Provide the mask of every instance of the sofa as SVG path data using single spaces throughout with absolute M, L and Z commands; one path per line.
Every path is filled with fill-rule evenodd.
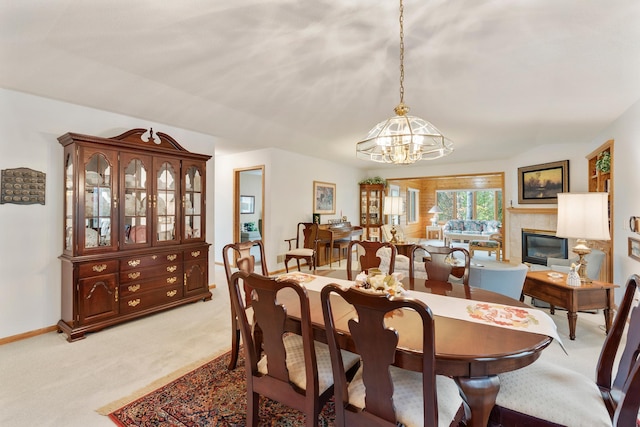
M 501 225 L 500 221 L 494 220 L 450 220 L 445 223 L 443 230 L 445 246 L 450 245 L 453 240 L 465 242 L 472 240 L 488 240 L 491 235 L 499 232 Z

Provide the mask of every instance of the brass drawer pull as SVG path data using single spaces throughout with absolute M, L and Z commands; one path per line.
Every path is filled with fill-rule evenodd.
M 134 307 L 140 304 L 141 300 L 139 299 L 134 299 L 136 300 L 132 300 L 128 301 L 128 305 L 131 307 Z
M 100 272 L 104 271 L 107 267 L 107 265 L 105 264 L 101 264 L 99 265 L 93 265 L 92 270 L 95 272 Z
M 200 251 L 195 251 L 191 252 L 192 257 L 198 257 L 200 255 Z
M 174 276 L 174 277 L 167 278 L 166 281 L 169 284 L 173 284 L 177 282 L 177 277 Z
M 168 296 L 166 297 L 172 297 L 176 295 L 177 294 L 177 290 L 170 290 L 172 291 L 168 291 L 166 295 Z
M 131 273 L 128 273 L 128 277 L 131 279 L 136 279 L 140 277 L 141 273 L 139 272 L 135 272 Z
M 137 260 L 129 260 L 128 263 L 129 266 L 134 267 L 138 266 L 141 262 L 138 258 Z
M 171 261 L 175 261 L 173 260 L 177 259 L 177 254 L 170 254 L 172 255 L 167 255 L 167 260 Z
M 177 266 L 175 265 L 171 266 L 169 266 L 165 269 L 169 272 L 175 272 L 177 270 Z
M 139 290 L 141 286 L 140 284 L 134 284 L 136 285 L 132 285 L 128 286 L 128 290 L 131 292 L 135 292 Z

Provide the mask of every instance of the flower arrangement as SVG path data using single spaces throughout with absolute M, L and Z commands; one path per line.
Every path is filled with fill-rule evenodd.
M 402 285 L 401 281 L 403 277 L 402 273 L 394 273 L 390 275 L 384 274 L 379 270 L 375 269 L 370 269 L 368 274 L 364 272 L 359 273 L 355 278 L 356 287 L 373 292 L 384 293 L 392 296 L 397 295 L 401 295 L 406 292 Z

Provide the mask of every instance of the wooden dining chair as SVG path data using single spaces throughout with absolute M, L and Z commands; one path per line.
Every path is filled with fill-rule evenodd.
M 229 285 L 234 268 L 247 273 L 253 273 L 255 270 L 255 257 L 251 253 L 252 248 L 257 248 L 260 256 L 260 264 L 262 275 L 269 276 L 263 243 L 261 240 L 244 242 L 227 244 L 223 249 L 223 260 L 227 282 Z M 231 351 L 231 356 L 228 368 L 230 371 L 236 367 L 239 353 L 240 341 L 240 330 L 237 315 L 233 309 L 233 305 L 231 305 L 232 340 Z M 244 282 L 243 287 L 245 298 L 245 305 L 250 308 L 251 304 L 250 289 Z
M 337 426 L 361 427 L 378 426 L 458 426 L 467 416 L 468 411 L 453 379 L 435 374 L 435 348 L 434 319 L 431 311 L 422 301 L 400 297 L 390 297 L 381 293 L 373 293 L 354 288 L 344 289 L 335 284 L 329 284 L 321 290 L 321 302 L 335 381 L 335 409 Z M 422 320 L 422 372 L 410 371 L 393 366 L 401 332 L 386 325 L 384 320 L 395 315 L 394 310 L 407 309 L 414 311 Z M 340 347 L 338 343 L 341 337 L 331 308 L 342 301 L 336 301 L 336 295 L 354 307 L 355 311 L 349 319 L 339 319 L 340 325 L 349 329 L 356 350 L 362 360 L 361 366 L 352 380 L 348 381 L 339 351 Z
M 348 280 L 354 280 L 355 275 L 361 272 L 368 272 L 369 269 L 376 268 L 381 268 L 382 260 L 381 254 L 377 251 L 382 250 L 390 251 L 389 264 L 388 271 L 384 272 L 388 274 L 393 273 L 397 251 L 396 247 L 392 244 L 388 242 L 371 241 L 363 240 L 354 240 L 349 243 L 347 253 L 352 254 L 354 249 L 357 251 L 358 271 L 353 272 L 354 264 L 352 255 L 347 258 L 347 276 Z
M 469 285 L 470 261 L 470 256 L 468 251 L 463 248 L 456 248 L 425 245 L 416 245 L 410 250 L 409 265 L 409 273 L 410 277 L 414 277 L 415 265 L 416 259 L 424 259 L 426 273 L 428 281 L 446 282 L 450 282 L 451 276 L 458 279 L 465 285 Z M 451 261 L 455 259 L 462 263 L 458 266 Z M 462 260 L 455 256 L 457 254 L 462 254 Z
M 288 252 L 286 252 L 284 262 L 286 271 L 288 272 L 288 262 L 292 259 L 296 260 L 298 271 L 300 271 L 300 260 L 305 259 L 310 270 L 315 270 L 317 263 L 317 249 L 319 229 L 318 224 L 314 223 L 301 222 L 297 224 L 296 233 L 296 237 L 284 240 L 289 244 Z
M 613 418 L 632 420 L 628 415 L 634 411 L 637 417 L 640 401 L 640 397 L 626 399 L 630 389 L 638 389 L 637 379 L 638 359 L 640 352 L 640 308 L 633 301 L 640 282 L 640 276 L 632 275 L 628 280 L 623 298 L 619 306 L 612 327 L 605 339 L 596 368 L 596 381 L 565 367 L 539 360 L 527 367 L 499 375 L 500 388 L 490 420 L 496 425 L 509 426 L 525 425 L 538 426 L 577 425 L 592 426 L 611 426 Z M 635 426 L 634 423 L 619 423 L 615 426 Z
M 229 287 L 232 303 L 238 316 L 244 346 L 247 389 L 247 425 L 256 427 L 259 421 L 259 400 L 262 395 L 305 413 L 305 425 L 309 427 L 317 425 L 320 411 L 333 394 L 333 376 L 328 345 L 313 340 L 309 300 L 306 290 L 294 281 L 266 277 L 253 273 L 248 274 L 240 270 L 232 275 Z M 293 333 L 287 329 L 287 308 L 277 301 L 277 292 L 291 292 L 295 293 L 299 302 L 300 316 L 300 334 Z M 251 296 L 255 322 L 260 328 L 262 347 L 262 355 L 258 351 L 246 311 L 247 306 L 242 296 L 240 284 L 242 281 L 252 288 Z M 359 356 L 345 351 L 341 353 L 341 361 L 347 370 L 356 370 L 359 362 Z

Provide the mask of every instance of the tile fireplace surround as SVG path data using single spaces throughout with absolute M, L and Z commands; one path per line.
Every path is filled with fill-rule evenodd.
M 511 263 L 522 263 L 522 229 L 531 229 L 555 232 L 557 225 L 557 208 L 507 208 L 506 235 L 506 253 L 508 258 Z

